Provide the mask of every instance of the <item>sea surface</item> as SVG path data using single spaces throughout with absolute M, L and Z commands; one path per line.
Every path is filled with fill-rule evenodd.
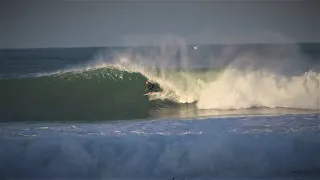
M 174 179 L 320 179 L 320 87 L 320 44 L 258 44 L 236 45 L 203 45 L 196 49 L 191 46 L 170 44 L 157 47 L 109 47 L 26 49 L 0 49 L 0 179 Z M 146 80 L 154 82 L 161 92 L 145 96 Z

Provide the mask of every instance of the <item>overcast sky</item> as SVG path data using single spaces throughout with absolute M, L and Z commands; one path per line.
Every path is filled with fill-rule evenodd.
M 213 44 L 228 43 L 271 42 L 320 42 L 320 7 L 317 1 L 285 1 L 279 2 L 271 1 L 241 1 L 237 0 L 231 1 L 219 1 L 185 2 L 177 0 L 164 2 L 160 0 L 149 0 L 131 2 L 100 0 L 26 0 L 1 0 L 0 9 L 0 48 L 24 48 L 47 47 L 75 47 L 132 45 L 137 44 L 148 44 L 157 42 L 178 40 L 191 44 L 198 44 L 209 43 Z

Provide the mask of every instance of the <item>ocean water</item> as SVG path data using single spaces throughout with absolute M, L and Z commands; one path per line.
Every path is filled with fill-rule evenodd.
M 155 47 L 64 48 L 42 49 L 15 49 L 0 50 L 0 179 L 21 178 L 49 178 L 128 179 L 291 179 L 298 178 L 317 179 L 320 175 L 320 143 L 319 139 L 320 125 L 319 109 L 320 95 L 319 83 L 320 79 L 320 44 L 268 44 L 199 46 L 199 50 L 194 50 L 192 46 L 170 45 Z M 152 81 L 162 89 L 160 93 L 144 97 L 146 80 Z

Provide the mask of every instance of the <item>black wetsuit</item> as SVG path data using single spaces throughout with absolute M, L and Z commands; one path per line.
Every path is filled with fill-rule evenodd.
M 154 92 L 154 84 L 150 83 L 149 82 L 147 88 L 149 92 Z

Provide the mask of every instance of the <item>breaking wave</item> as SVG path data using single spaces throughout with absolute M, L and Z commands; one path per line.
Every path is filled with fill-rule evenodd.
M 241 53 L 236 55 L 221 66 L 206 66 L 206 68 L 189 68 L 191 61 L 179 48 L 179 61 L 173 61 L 176 55 L 174 52 L 160 52 L 166 55 L 138 55 L 131 52 L 118 54 L 110 60 L 103 55 L 103 51 L 97 52 L 89 64 L 69 68 L 55 72 L 15 78 L 0 78 L 0 90 L 1 102 L 0 119 L 58 120 L 71 119 L 77 120 L 100 119 L 136 119 L 149 117 L 150 109 L 179 107 L 188 103 L 193 109 L 208 110 L 231 110 L 261 107 L 268 108 L 289 108 L 311 110 L 319 110 L 319 85 L 320 77 L 318 64 L 311 63 L 298 54 L 285 50 L 277 50 L 277 53 L 267 51 L 256 53 Z M 155 83 L 162 89 L 161 93 L 157 93 L 150 96 L 144 96 L 146 79 Z

